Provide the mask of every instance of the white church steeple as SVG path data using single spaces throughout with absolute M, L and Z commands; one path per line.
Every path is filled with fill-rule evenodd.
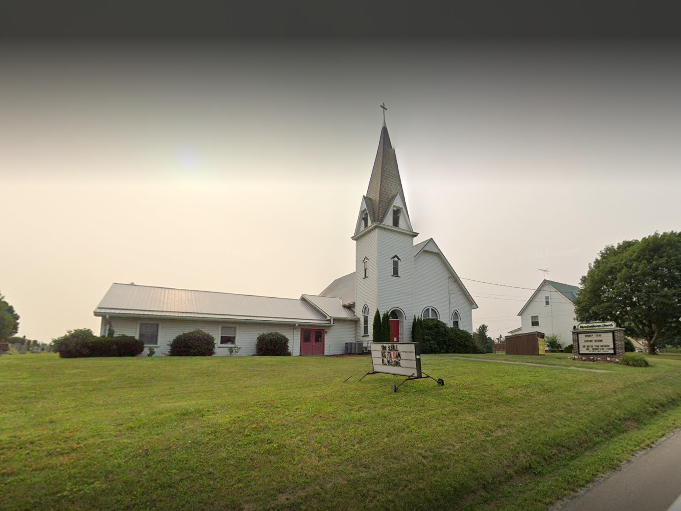
M 399 171 L 395 151 L 391 143 L 387 127 L 384 123 L 382 128 L 377 151 L 366 195 L 362 199 L 359 216 L 354 235 L 356 236 L 373 224 L 381 224 L 395 227 L 409 231 L 413 233 Z
M 413 239 L 418 235 L 412 228 L 395 153 L 385 122 L 382 127 L 377 151 L 366 195 L 362 199 L 353 238 L 356 244 L 355 301 L 355 311 L 362 311 L 362 324 L 367 320 L 365 311 L 369 310 L 370 322 L 376 311 L 390 314 L 391 338 L 399 342 L 410 341 L 413 314 L 413 282 L 414 268 Z M 362 325 L 362 337 L 369 338 L 372 330 Z

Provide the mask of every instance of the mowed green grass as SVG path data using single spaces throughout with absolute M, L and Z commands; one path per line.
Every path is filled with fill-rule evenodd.
M 430 380 L 407 382 L 394 394 L 390 387 L 402 379 L 388 375 L 372 375 L 357 381 L 371 367 L 368 357 L 265 357 L 59 359 L 53 355 L 0 356 L 0 507 L 4 510 L 81 510 L 430 509 L 495 509 L 540 510 L 606 472 L 681 423 L 681 357 L 652 358 L 652 368 L 638 368 L 568 361 L 566 355 L 523 357 L 484 355 L 491 360 L 529 361 L 609 371 L 605 374 L 570 370 L 459 360 L 443 355 L 423 356 L 423 371 L 446 381 L 442 388 Z

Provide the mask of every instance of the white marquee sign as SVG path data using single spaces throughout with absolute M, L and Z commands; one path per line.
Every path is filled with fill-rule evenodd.
M 609 321 L 607 322 L 581 323 L 577 326 L 577 330 L 586 330 L 607 329 L 612 329 L 617 328 L 615 322 Z
M 581 332 L 577 334 L 578 340 L 578 353 L 583 354 L 600 355 L 615 354 L 615 343 L 614 332 L 595 332 Z
M 417 378 L 422 378 L 421 367 L 420 348 L 418 343 L 375 343 L 371 342 L 371 352 L 373 368 L 373 372 L 398 375 Z

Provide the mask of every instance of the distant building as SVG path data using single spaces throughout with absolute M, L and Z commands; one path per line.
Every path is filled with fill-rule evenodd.
M 511 333 L 522 333 L 540 331 L 547 335 L 557 334 L 562 347 L 572 343 L 572 329 L 577 324 L 575 313 L 574 301 L 580 291 L 579 287 L 544 279 L 539 286 L 517 315 L 521 317 L 521 325 L 518 329 L 514 329 Z
M 413 316 L 438 319 L 449 325 L 472 332 L 472 310 L 478 306 L 432 237 L 414 246 L 413 241 L 418 234 L 413 230 L 406 203 L 394 150 L 384 123 L 367 192 L 362 198 L 353 236 L 356 246 L 356 271 L 335 280 L 318 296 L 303 294 L 298 300 L 113 283 L 93 314 L 102 318 L 100 334 L 105 335 L 110 325 L 116 333 L 136 336 L 160 355 L 167 352 L 169 343 L 179 334 L 197 329 L 205 330 L 216 338 L 218 355 L 232 354 L 238 346 L 238 355 L 253 355 L 259 333 L 277 331 L 289 337 L 292 355 L 329 355 L 345 353 L 346 342 L 360 342 L 366 346 L 372 339 L 373 318 L 376 311 L 389 314 L 392 342 L 410 342 Z

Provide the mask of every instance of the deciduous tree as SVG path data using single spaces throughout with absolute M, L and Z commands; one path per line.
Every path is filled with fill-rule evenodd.
M 655 354 L 657 341 L 668 336 L 678 335 L 681 331 L 681 234 L 673 231 L 661 234 L 657 233 L 639 240 L 624 241 L 616 246 L 605 246 L 580 282 L 582 289 L 575 301 L 575 311 L 579 320 L 585 322 L 613 320 L 624 329 L 627 335 L 645 339 L 648 343 L 650 353 Z
M 12 305 L 7 302 L 2 294 L 0 294 L 0 341 L 6 341 L 11 337 L 18 332 L 19 322 L 20 316 L 15 311 Z

